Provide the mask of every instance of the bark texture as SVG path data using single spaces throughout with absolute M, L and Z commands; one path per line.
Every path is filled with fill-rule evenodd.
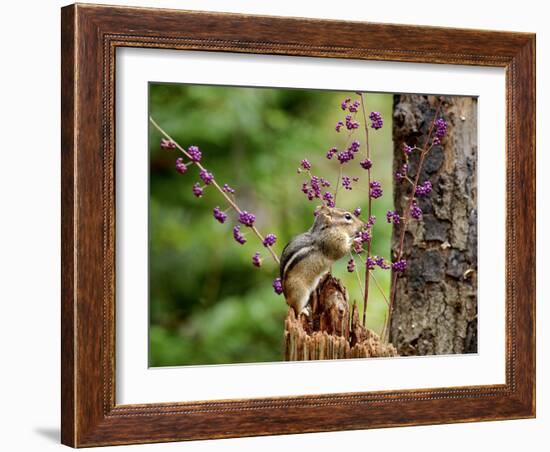
M 424 217 L 419 221 L 412 220 L 407 227 L 404 245 L 404 257 L 409 265 L 403 277 L 397 278 L 395 306 L 390 328 L 390 339 L 401 355 L 477 353 L 477 99 L 463 97 L 447 97 L 442 107 L 441 115 L 449 125 L 441 146 L 434 147 L 425 159 L 419 182 L 431 181 L 434 189 L 430 195 L 417 198 Z M 393 135 L 395 148 L 394 171 L 398 170 L 404 162 L 402 147 L 404 143 L 421 147 L 432 123 L 438 101 L 434 96 L 396 95 L 394 99 Z M 411 190 L 410 183 L 394 183 L 394 200 L 396 209 L 402 213 Z M 396 255 L 402 224 L 394 227 L 391 252 Z M 415 151 L 409 161 L 411 176 L 417 173 L 419 152 Z
M 364 328 L 360 323 L 357 305 L 353 305 L 350 313 L 347 291 L 337 278 L 328 275 L 321 282 L 310 298 L 312 313 L 309 317 L 301 315 L 297 318 L 292 308 L 289 309 L 285 322 L 285 360 L 290 361 L 394 356 L 398 355 L 396 349 L 390 344 L 383 343 L 378 335 L 370 330 Z

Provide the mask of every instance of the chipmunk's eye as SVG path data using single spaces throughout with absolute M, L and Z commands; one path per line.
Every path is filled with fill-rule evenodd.
M 344 216 L 345 219 L 348 220 L 348 221 L 352 219 L 352 217 L 350 213 L 346 213 Z

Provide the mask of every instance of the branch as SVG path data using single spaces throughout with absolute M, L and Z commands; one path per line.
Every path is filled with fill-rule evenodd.
M 191 157 L 186 150 L 182 147 L 166 132 L 150 117 L 150 121 L 153 126 L 166 138 L 175 144 L 179 151 L 180 151 L 187 157 L 191 160 Z M 224 192 L 215 179 L 213 179 L 212 183 L 214 186 L 231 206 L 241 215 L 242 211 L 238 205 Z M 277 264 L 280 264 L 280 260 L 271 247 L 270 245 L 266 247 Z M 251 226 L 251 229 L 262 243 L 264 242 L 264 238 L 255 226 Z M 197 166 L 200 170 L 206 170 L 200 162 L 195 162 Z

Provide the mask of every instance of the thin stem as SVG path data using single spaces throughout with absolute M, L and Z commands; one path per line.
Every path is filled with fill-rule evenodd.
M 342 176 L 342 167 L 340 164 L 339 170 L 339 174 L 337 179 L 335 191 L 334 198 L 334 203 L 336 206 L 336 201 L 340 185 L 340 181 Z
M 363 125 L 365 132 L 366 159 L 370 159 L 370 147 L 368 126 L 363 93 L 361 91 L 360 94 L 363 119 Z M 365 271 L 365 282 L 364 301 L 362 321 L 364 326 L 366 326 L 366 317 L 369 293 L 369 287 L 370 271 Z M 370 195 L 371 173 L 371 167 L 367 171 L 368 208 L 368 219 L 370 219 L 372 212 L 372 199 Z M 367 258 L 369 258 L 371 254 L 371 244 L 373 233 L 373 227 L 371 227 L 371 238 L 367 245 Z
M 382 288 L 378 282 L 373 272 L 369 270 L 369 272 L 376 285 L 385 301 L 388 307 L 389 307 L 390 304 L 388 299 L 385 294 Z
M 385 311 L 384 316 L 384 321 L 381 332 L 380 333 L 380 338 L 382 338 L 385 336 L 385 332 L 387 323 L 388 311 Z
M 385 294 L 384 290 L 378 282 L 374 275 L 374 271 L 373 273 L 372 270 L 368 270 L 368 271 L 375 282 L 377 287 L 377 288 L 384 299 L 387 305 L 389 306 L 389 301 Z M 366 266 L 366 262 L 358 253 L 357 255 L 364 265 Z
M 175 144 L 178 149 L 187 157 L 191 160 L 191 157 L 186 150 L 182 147 L 166 132 L 150 117 L 150 121 L 153 126 L 162 134 L 168 139 Z M 212 183 L 214 186 L 221 194 L 232 207 L 241 215 L 242 211 L 236 203 L 224 192 L 215 179 L 213 179 Z M 277 264 L 280 264 L 280 260 L 271 247 L 266 247 Z M 255 226 L 250 227 L 263 244 L 264 238 Z M 200 170 L 206 170 L 200 162 L 195 162 L 197 166 Z
M 416 189 L 417 188 L 424 161 L 427 155 L 432 148 L 431 141 L 432 134 L 443 102 L 442 97 L 438 103 L 434 117 L 429 130 L 428 136 L 421 151 L 420 160 L 412 188 L 412 196 L 409 198 L 405 212 L 403 214 L 403 222 L 401 228 L 399 246 L 396 261 L 398 261 L 402 259 L 404 248 L 404 240 L 407 227 L 410 220 L 410 212 L 412 204 L 415 199 Z M 398 272 L 394 271 L 392 277 L 392 282 L 390 298 L 389 314 L 387 316 L 384 328 L 384 334 L 389 334 L 389 326 L 394 309 L 396 293 L 396 287 Z
M 354 268 L 354 273 L 356 274 L 358 281 L 358 282 L 360 289 L 361 295 L 364 296 L 364 290 L 362 286 L 361 279 L 358 271 L 356 266 L 355 270 Z M 353 257 L 350 252 L 350 256 L 353 260 Z

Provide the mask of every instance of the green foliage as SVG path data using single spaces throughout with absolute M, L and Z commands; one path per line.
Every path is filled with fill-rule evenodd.
M 199 180 L 196 168 L 192 165 L 184 176 L 173 169 L 178 152 L 159 149 L 160 133 L 149 127 L 150 176 L 149 251 L 150 283 L 150 366 L 275 361 L 282 359 L 283 320 L 287 309 L 284 298 L 273 293 L 271 282 L 278 274 L 277 266 L 253 234 L 247 235 L 248 243 L 242 247 L 232 239 L 231 228 L 235 224 L 233 212 L 229 211 L 230 219 L 223 226 L 213 219 L 212 210 L 215 206 L 226 207 L 220 194 L 212 187 L 206 187 L 204 198 L 196 199 L 191 192 L 192 184 Z M 203 153 L 203 162 L 221 184 L 227 183 L 237 190 L 236 196 L 240 207 L 256 214 L 258 227 L 262 233 L 274 233 L 279 237 L 274 249 L 278 255 L 290 238 L 310 228 L 315 203 L 308 202 L 300 190 L 303 177 L 296 170 L 301 159 L 308 158 L 313 165 L 313 173 L 327 177 L 334 185 L 338 172 L 338 163 L 324 158 L 329 147 L 345 145 L 345 136 L 334 132 L 335 122 L 344 116 L 338 105 L 348 93 L 306 90 L 150 84 L 150 114 L 181 146 L 198 145 Z M 383 184 L 384 196 L 374 202 L 374 213 L 377 217 L 373 253 L 389 257 L 391 228 L 385 221 L 385 212 L 392 207 L 392 186 L 391 95 L 369 94 L 366 98 L 368 110 L 381 111 L 385 121 L 385 128 L 370 134 L 374 176 Z M 352 209 L 360 205 L 366 213 L 367 201 L 366 173 L 356 160 L 346 166 L 346 174 L 361 176 L 360 187 L 350 192 L 340 189 L 338 205 Z M 367 326 L 380 331 L 387 305 L 375 285 L 371 284 Z M 343 259 L 335 266 L 334 273 L 343 280 L 350 292 L 350 298 L 362 306 L 359 285 L 356 275 L 347 273 Z M 387 295 L 389 291 L 389 273 L 377 271 L 377 278 Z M 262 254 L 264 265 L 259 269 L 251 265 L 251 257 L 257 250 Z M 364 146 L 364 132 L 360 130 L 355 133 Z

